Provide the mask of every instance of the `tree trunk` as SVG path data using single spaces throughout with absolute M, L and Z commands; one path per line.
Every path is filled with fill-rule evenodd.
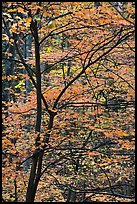
M 68 193 L 67 202 L 75 202 L 76 198 L 76 192 L 70 189 L 69 188 Z
M 37 22 L 32 21 L 31 30 L 34 37 L 35 47 L 35 55 L 36 73 L 36 85 L 37 103 L 37 110 L 36 123 L 35 130 L 38 135 L 36 139 L 36 143 L 35 144 L 37 148 L 33 154 L 32 161 L 30 176 L 27 191 L 26 198 L 26 202 L 34 202 L 38 184 L 41 176 L 42 163 L 44 152 L 39 150 L 40 133 L 41 127 L 42 105 L 41 100 L 42 96 L 41 85 L 41 80 L 40 61 L 40 52 L 39 43 L 37 26 Z M 49 119 L 48 130 L 51 130 L 53 126 L 53 123 L 54 117 L 56 114 L 56 112 L 50 110 L 49 113 Z M 50 133 L 48 133 L 45 135 L 44 142 L 47 143 L 48 143 L 50 135 Z
M 37 110 L 36 121 L 35 132 L 39 134 L 38 135 L 36 139 L 36 144 L 34 144 L 38 147 L 39 145 L 40 136 L 41 124 L 42 105 L 41 100 L 41 81 L 40 62 L 40 56 L 39 43 L 37 26 L 37 22 L 32 21 L 31 29 L 34 37 L 35 47 L 35 63 L 36 71 L 36 82 L 37 88 L 36 86 L 37 104 Z M 37 148 L 33 155 L 30 176 L 28 185 L 26 198 L 26 202 L 34 202 L 36 192 L 38 184 L 38 178 L 40 178 L 41 169 L 42 165 L 43 152 L 39 152 L 39 148 L 38 148 Z

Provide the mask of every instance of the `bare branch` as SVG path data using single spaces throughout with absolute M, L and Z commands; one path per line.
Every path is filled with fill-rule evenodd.
M 116 11 L 121 15 L 123 19 L 135 26 L 135 23 L 126 18 L 118 9 L 112 2 L 107 2 L 114 8 L 115 8 Z

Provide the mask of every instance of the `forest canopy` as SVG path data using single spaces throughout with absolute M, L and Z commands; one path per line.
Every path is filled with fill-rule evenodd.
M 112 202 L 134 202 L 135 192 L 135 89 L 135 2 L 2 2 L 2 202 Z

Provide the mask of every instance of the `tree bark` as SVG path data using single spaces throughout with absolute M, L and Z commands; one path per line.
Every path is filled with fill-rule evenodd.
M 35 47 L 35 61 L 36 81 L 37 87 L 36 91 L 37 99 L 37 112 L 36 119 L 35 132 L 39 134 L 38 135 L 36 139 L 36 147 L 40 146 L 39 145 L 40 138 L 41 122 L 42 107 L 41 98 L 41 81 L 40 62 L 40 55 L 39 42 L 37 26 L 37 22 L 32 21 L 31 28 L 32 33 L 34 37 Z M 26 201 L 27 202 L 34 202 L 36 192 L 38 184 L 38 179 L 41 172 L 43 153 L 44 152 L 39 152 L 39 148 L 37 148 L 33 155 L 32 160 L 32 162 L 30 176 L 27 190 Z
M 69 188 L 68 193 L 67 202 L 75 202 L 76 200 L 76 192 L 70 189 Z
M 37 22 L 32 21 L 31 28 L 32 33 L 34 37 L 35 47 L 35 52 L 36 76 L 36 86 L 37 104 L 37 110 L 36 121 L 35 132 L 39 134 L 38 135 L 36 139 L 36 143 L 35 144 L 37 148 L 34 153 L 32 158 L 32 162 L 30 176 L 27 191 L 26 198 L 26 202 L 34 202 L 38 184 L 41 176 L 42 163 L 44 152 L 45 151 L 40 151 L 39 148 L 40 135 L 41 125 L 42 108 L 41 97 L 43 100 L 42 96 L 41 85 L 41 80 L 40 61 L 40 50 L 39 46 L 40 46 L 39 42 L 37 26 Z M 49 113 L 49 121 L 48 128 L 46 129 L 51 130 L 53 126 L 53 124 L 54 118 L 57 113 L 55 111 L 49 110 L 47 109 Z M 46 133 L 44 140 L 45 144 L 48 143 L 50 135 L 50 133 Z M 47 108 L 48 108 L 47 104 L 44 103 L 46 107 Z

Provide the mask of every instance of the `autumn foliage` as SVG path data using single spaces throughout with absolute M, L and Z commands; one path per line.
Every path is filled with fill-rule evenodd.
M 3 2 L 2 7 L 2 55 L 3 59 L 2 92 L 2 128 L 2 200 L 8 202 L 78 202 L 93 201 L 110 202 L 125 201 L 130 202 L 134 201 L 135 174 L 134 167 L 134 135 L 135 123 L 134 119 L 135 99 L 135 33 L 135 7 L 134 2 Z

